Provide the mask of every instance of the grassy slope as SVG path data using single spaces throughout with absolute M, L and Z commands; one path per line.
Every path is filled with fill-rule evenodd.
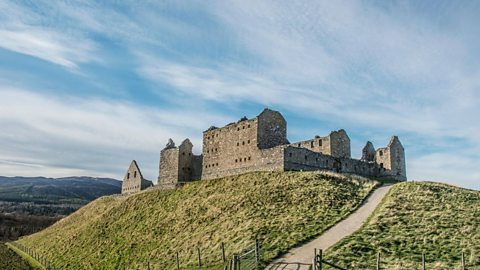
M 159 191 L 145 192 L 122 199 L 107 197 L 100 198 L 42 232 L 23 238 L 20 242 L 31 247 L 44 256 L 55 265 L 65 269 L 114 268 L 144 266 L 149 262 L 157 268 L 168 269 L 173 267 L 175 253 L 179 251 L 182 265 L 195 265 L 197 247 L 201 248 L 204 262 L 211 265 L 219 264 L 220 257 L 219 242 L 225 242 L 227 257 L 251 244 L 254 239 L 258 238 L 263 242 L 264 259 L 270 260 L 294 245 L 320 233 L 350 213 L 374 187 L 375 183 L 362 178 L 350 178 L 330 173 L 295 172 L 283 173 L 251 173 L 238 176 L 196 182 L 174 191 Z
M 3 243 L 0 243 L 0 269 L 9 269 L 24 270 L 37 269 L 30 266 L 29 263 L 16 253 L 9 248 Z
M 377 251 L 381 251 L 383 269 L 420 269 L 422 252 L 426 253 L 427 269 L 459 269 L 461 252 L 465 252 L 465 259 L 470 269 L 480 269 L 480 192 L 455 187 L 444 184 L 421 182 L 409 182 L 398 184 L 393 187 L 380 206 L 370 218 L 369 222 L 364 225 L 361 230 L 342 241 L 327 251 L 327 258 L 341 265 L 356 269 L 374 269 Z

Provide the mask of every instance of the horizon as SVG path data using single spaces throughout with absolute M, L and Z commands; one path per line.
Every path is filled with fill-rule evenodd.
M 84 175 L 122 180 L 132 160 L 136 160 L 145 178 L 157 182 L 160 152 L 171 137 L 178 144 L 188 137 L 194 145 L 194 153 L 201 154 L 202 132 L 212 125 L 221 127 L 244 116 L 255 117 L 266 107 L 281 112 L 287 121 L 288 139 L 292 142 L 329 134 L 333 130 L 345 129 L 351 140 L 352 158 L 359 158 L 366 142 L 371 141 L 376 149 L 386 146 L 393 135 L 397 135 L 405 148 L 408 180 L 442 182 L 480 191 L 480 127 L 476 115 L 480 114 L 480 64 L 477 60 L 480 47 L 478 31 L 480 2 L 444 1 L 364 1 L 312 2 L 301 1 L 279 4 L 273 1 L 191 2 L 138 3 L 134 1 L 97 3 L 93 1 L 53 2 L 4 1 L 0 5 L 0 79 L 0 124 L 4 131 L 0 135 L 0 175 L 8 176 L 57 178 Z

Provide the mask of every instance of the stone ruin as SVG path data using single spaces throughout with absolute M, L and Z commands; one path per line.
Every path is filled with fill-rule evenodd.
M 209 179 L 255 171 L 307 171 L 326 170 L 343 173 L 348 173 L 377 178 L 386 178 L 399 181 L 407 181 L 404 149 L 397 136 L 393 136 L 386 147 L 375 149 L 371 142 L 367 142 L 363 149 L 361 159 L 355 159 L 351 158 L 350 140 L 345 130 L 332 131 L 329 135 L 322 137 L 316 135 L 313 139 L 292 143 L 287 140 L 287 125 L 286 121 L 280 112 L 266 109 L 253 119 L 244 118 L 220 128 L 212 126 L 203 132 L 203 149 L 201 155 L 194 155 L 192 151 L 193 145 L 187 138 L 177 147 L 171 138 L 160 154 L 158 186 L 165 189 L 178 187 L 187 182 L 205 179 Z M 137 178 L 135 186 L 142 186 Z

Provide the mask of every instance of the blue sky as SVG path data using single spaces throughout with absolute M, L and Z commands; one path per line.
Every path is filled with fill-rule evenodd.
M 243 116 L 254 117 L 265 107 L 281 111 L 287 119 L 289 139 L 294 141 L 328 134 L 331 130 L 346 129 L 352 141 L 352 155 L 358 158 L 366 141 L 371 140 L 377 148 L 385 146 L 391 135 L 398 135 L 406 150 L 408 179 L 441 181 L 480 190 L 480 129 L 477 118 L 480 114 L 480 16 L 480 1 L 240 1 L 0 1 L 0 166 L 0 175 L 47 176 L 86 175 L 122 178 L 131 160 L 136 158 L 146 178 L 157 179 L 159 152 L 171 136 L 177 143 L 189 136 L 195 146 L 195 152 L 200 153 L 201 133 L 211 125 L 221 126 Z

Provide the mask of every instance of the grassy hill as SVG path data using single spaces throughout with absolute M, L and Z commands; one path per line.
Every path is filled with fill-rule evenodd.
M 280 172 L 276 173 L 252 173 L 212 180 L 199 181 L 189 184 L 178 190 L 168 191 L 155 190 L 126 197 L 101 197 L 64 219 L 43 231 L 18 241 L 32 248 L 60 269 L 120 269 L 124 267 L 128 269 L 145 268 L 149 261 L 156 269 L 172 269 L 175 263 L 174 256 L 179 251 L 182 267 L 196 265 L 197 247 L 201 249 L 203 263 L 212 266 L 221 266 L 220 243 L 224 241 L 226 252 L 228 257 L 249 245 L 257 238 L 263 243 L 263 258 L 268 261 L 297 244 L 319 234 L 349 214 L 367 195 L 378 183 L 359 177 L 351 177 L 330 173 L 308 172 Z
M 351 269 L 374 269 L 377 251 L 381 252 L 382 269 L 421 269 L 422 253 L 425 253 L 427 269 L 460 269 L 461 253 L 465 251 L 465 260 L 468 265 L 467 269 L 480 269 L 480 192 L 460 188 L 444 184 L 424 182 L 406 182 L 394 186 L 379 207 L 360 231 L 348 237 L 327 251 L 327 258 Z

